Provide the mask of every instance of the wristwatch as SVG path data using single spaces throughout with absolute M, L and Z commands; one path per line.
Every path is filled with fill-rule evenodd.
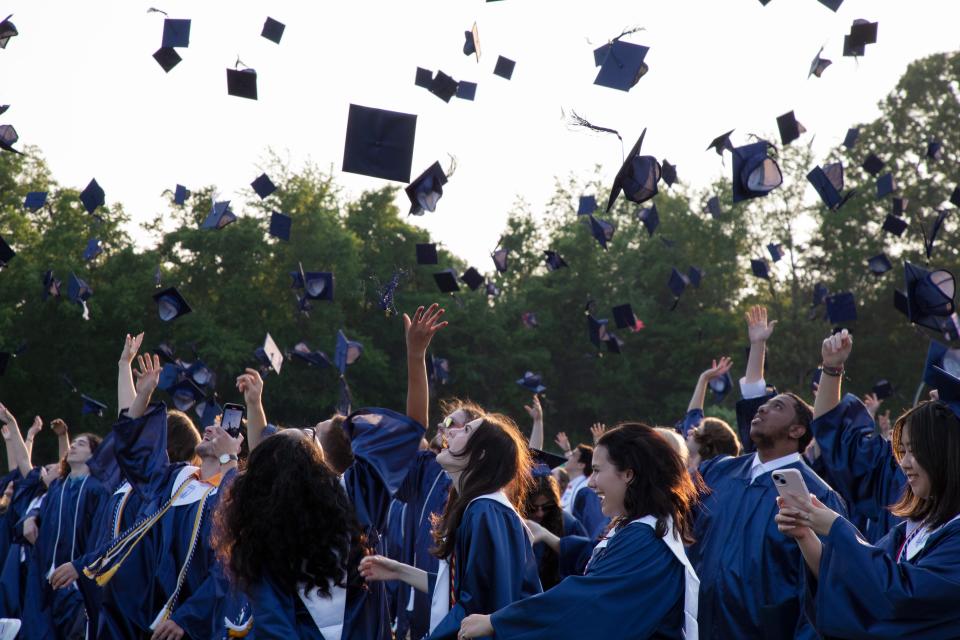
M 228 464 L 229 462 L 234 461 L 234 462 L 238 461 L 238 456 L 234 454 L 226 454 L 226 453 L 219 456 L 219 463 L 222 465 Z

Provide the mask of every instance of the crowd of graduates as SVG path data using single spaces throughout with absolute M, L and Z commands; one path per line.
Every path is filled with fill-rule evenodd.
M 190 417 L 154 398 L 163 368 L 156 354 L 139 353 L 144 334 L 126 337 L 118 365 L 118 416 L 108 435 L 71 434 L 64 421 L 35 419 L 24 435 L 14 414 L 42 413 L 42 407 L 17 407 L 17 398 L 3 398 L 0 415 L 10 471 L 3 479 L 0 563 L 0 639 L 134 639 L 305 638 L 331 640 L 503 638 L 954 638 L 960 636 L 960 384 L 956 353 L 933 341 L 924 374 L 931 396 L 894 419 L 879 414 L 880 399 L 841 394 L 845 363 L 853 351 L 853 338 L 844 328 L 809 350 L 821 367 L 813 406 L 796 393 L 776 390 L 764 378 L 765 349 L 776 324 L 760 306 L 746 313 L 750 350 L 737 405 L 737 425 L 703 415 L 705 391 L 730 382 L 731 359 L 715 359 L 696 382 L 687 413 L 673 427 L 651 426 L 631 415 L 615 426 L 592 425 L 593 443 L 573 444 L 562 431 L 554 434 L 563 456 L 544 451 L 545 426 L 538 396 L 525 408 L 533 424 L 528 434 L 509 416 L 486 411 L 467 399 L 447 399 L 435 429 L 431 428 L 426 353 L 433 336 L 447 325 L 436 304 L 404 316 L 408 389 L 406 411 L 367 407 L 344 415 L 302 417 L 310 427 L 272 425 L 264 410 L 265 378 L 249 368 L 235 382 L 246 403 L 242 428 L 218 420 L 200 432 Z M 60 441 L 59 460 L 33 461 L 33 442 L 50 430 Z

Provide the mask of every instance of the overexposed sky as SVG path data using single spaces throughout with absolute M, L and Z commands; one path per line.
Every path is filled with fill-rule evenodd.
M 911 60 L 958 47 L 959 0 L 846 0 L 836 14 L 815 0 L 772 0 L 766 8 L 756 0 L 438 0 L 254 1 L 244 0 L 8 0 L 3 6 L 21 32 L 0 53 L 0 102 L 12 105 L 0 122 L 15 125 L 23 144 L 39 145 L 59 183 L 81 189 L 95 176 L 111 202 L 122 202 L 135 221 L 147 220 L 166 206 L 160 193 L 179 182 L 193 188 L 214 183 L 223 197 L 243 201 L 269 147 L 297 168 L 308 160 L 333 171 L 350 196 L 382 185 L 385 181 L 340 172 L 349 104 L 419 114 L 411 179 L 438 159 L 445 168 L 452 153 L 459 163 L 436 212 L 413 220 L 429 229 L 436 239 L 486 272 L 493 269 L 489 259 L 514 201 L 522 196 L 536 212 L 554 191 L 554 177 L 580 173 L 589 179 L 598 163 L 608 184 L 622 161 L 617 139 L 569 129 L 560 115 L 573 109 L 597 124 L 621 130 L 628 149 L 645 126 L 648 130 L 643 151 L 676 164 L 681 181 L 700 187 L 730 171 L 706 145 L 718 134 L 735 127 L 734 143 L 743 143 L 748 132 L 774 134 L 776 116 L 793 109 L 821 155 L 841 141 L 849 125 L 877 117 L 876 103 L 891 90 Z M 649 73 L 628 93 L 596 86 L 592 49 L 633 25 L 647 28 L 626 40 L 648 46 Z M 145 12 L 153 5 L 173 18 L 192 18 L 190 48 L 178 50 L 184 60 L 167 75 L 151 57 L 161 42 L 163 15 Z M 478 83 L 476 102 L 455 99 L 446 104 L 413 82 L 417 65 Z M 841 57 L 843 38 L 856 17 L 880 22 L 878 40 L 859 60 Z M 258 72 L 258 102 L 226 95 L 226 71 L 238 57 Z M 462 54 L 463 32 L 478 22 L 482 54 L 479 62 Z M 259 36 L 267 15 L 288 25 L 280 46 Z M 820 47 L 834 63 L 821 78 L 807 78 L 808 66 Z M 500 54 L 517 61 L 511 82 L 492 74 Z

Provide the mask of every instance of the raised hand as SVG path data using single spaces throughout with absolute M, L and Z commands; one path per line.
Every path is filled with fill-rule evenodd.
M 136 379 L 136 391 L 138 396 L 142 396 L 146 394 L 151 394 L 157 387 L 162 369 L 160 363 L 159 356 L 147 354 L 146 357 L 142 356 L 137 356 L 138 369 L 133 371 Z
M 260 404 L 262 400 L 263 384 L 263 380 L 259 372 L 251 368 L 247 368 L 244 374 L 239 375 L 236 382 L 237 389 L 244 395 L 245 404 L 249 407 Z
M 767 314 L 767 309 L 759 305 L 754 305 L 745 315 L 746 320 L 748 327 L 748 335 L 751 344 L 768 341 L 773 332 L 774 328 L 778 321 L 775 320 L 768 323 Z
M 845 328 L 843 330 L 829 337 L 823 341 L 822 348 L 822 359 L 823 365 L 831 367 L 842 367 L 850 355 L 852 348 L 852 337 Z
M 435 333 L 449 324 L 441 319 L 445 310 L 435 303 L 428 308 L 419 307 L 412 318 L 405 313 L 403 317 L 408 356 L 423 357 Z
M 882 402 L 875 393 L 867 393 L 863 398 L 863 403 L 871 417 L 876 418 L 877 411 Z
M 708 382 L 714 379 L 719 378 L 728 373 L 732 366 L 733 362 L 729 357 L 724 356 L 720 358 L 719 362 L 713 359 L 711 367 L 702 372 L 701 377 Z
M 5 424 L 0 427 L 0 433 L 2 433 L 3 438 L 8 441 L 12 439 L 12 433 L 9 427 Z
M 555 437 L 555 441 L 558 446 L 566 453 L 571 452 L 570 442 L 565 432 L 562 431 L 557 433 Z
M 592 436 L 594 446 L 596 446 L 600 438 L 605 433 L 606 429 L 606 425 L 602 423 L 594 423 L 590 429 Z
M 136 356 L 143 341 L 144 333 L 142 332 L 132 338 L 128 333 L 125 337 L 125 344 L 119 360 L 119 364 L 130 366 Z
M 543 422 L 543 413 L 540 401 L 538 395 L 534 394 L 531 405 L 525 405 L 524 408 L 534 422 Z
M 58 418 L 51 421 L 50 426 L 55 435 L 60 436 L 66 435 L 68 432 L 68 427 L 66 423 L 61 419 Z
M 402 567 L 401 563 L 386 557 L 378 555 L 373 555 L 362 558 L 359 569 L 361 576 L 367 581 L 388 581 L 400 579 Z
M 0 422 L 6 425 L 16 425 L 17 423 L 16 419 L 6 406 L 0 403 Z
M 27 433 L 26 439 L 30 440 L 34 439 L 37 434 L 41 431 L 43 426 L 43 422 L 40 416 L 35 416 L 34 420 Z

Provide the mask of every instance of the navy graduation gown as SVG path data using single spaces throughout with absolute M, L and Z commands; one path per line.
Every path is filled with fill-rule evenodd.
M 544 590 L 552 588 L 556 583 L 549 583 L 545 580 L 544 565 L 545 559 L 549 559 L 552 554 L 558 565 L 559 575 L 561 579 L 569 574 L 563 572 L 563 568 L 559 558 L 545 543 L 541 542 L 533 545 L 534 554 L 537 564 L 542 586 Z M 562 517 L 562 530 L 559 536 L 562 539 L 567 536 L 573 536 L 582 538 L 586 538 L 586 533 L 581 523 L 571 515 L 561 509 Z M 578 576 L 582 571 L 577 572 Z
M 508 638 L 512 640 L 552 640 L 556 638 L 626 638 L 639 640 L 645 638 L 683 638 L 683 622 L 685 570 L 662 539 L 657 537 L 652 527 L 640 522 L 625 526 L 610 539 L 606 548 L 599 550 L 583 576 L 570 576 L 548 591 L 512 604 L 494 613 L 491 619 L 497 638 Z
M 39 467 L 34 467 L 26 476 L 15 483 L 13 495 L 7 512 L 10 538 L 10 543 L 0 571 L 0 617 L 9 618 L 21 618 L 26 585 L 28 556 L 34 556 L 34 547 L 22 537 L 22 521 L 31 502 L 42 494 L 46 488 L 42 482 Z M 39 586 L 37 586 L 35 597 L 39 598 Z
M 246 592 L 251 604 L 254 621 L 254 634 L 259 639 L 284 639 L 297 638 L 301 640 L 327 640 L 317 627 L 298 594 L 281 588 L 270 578 L 249 587 Z
M 688 554 L 701 581 L 699 596 L 699 624 L 701 636 L 709 638 L 750 638 L 813 637 L 813 631 L 800 614 L 801 579 L 804 561 L 794 540 L 786 537 L 777 528 L 774 517 L 778 510 L 776 501 L 777 493 L 769 472 L 750 482 L 754 454 L 737 457 L 719 456 L 701 464 L 700 472 L 711 491 L 704 496 L 697 510 L 694 525 L 695 544 L 688 549 Z M 842 500 L 806 464 L 801 461 L 784 466 L 800 471 L 810 492 L 833 510 L 844 514 Z
M 895 561 L 904 542 L 906 523 L 899 524 L 874 546 L 865 543 L 852 525 L 842 518 L 837 518 L 824 542 L 817 581 L 808 573 L 809 590 L 806 610 L 812 614 L 817 630 L 834 638 L 912 638 L 937 639 L 958 638 L 960 630 L 960 520 L 954 520 L 932 534 L 923 548 L 909 560 Z
M 456 640 L 461 622 L 467 616 L 475 613 L 490 614 L 515 602 L 542 592 L 536 562 L 526 528 L 515 512 L 510 508 L 492 499 L 480 498 L 468 505 L 458 526 L 454 548 L 455 562 L 453 591 L 456 603 L 429 636 L 430 640 Z M 431 594 L 434 589 L 437 576 L 430 573 L 429 584 Z
M 603 515 L 600 500 L 595 491 L 588 486 L 584 486 L 575 494 L 572 510 L 572 514 L 583 526 L 589 537 L 595 538 L 601 535 L 609 523 L 609 519 Z
M 404 521 L 406 504 L 394 498 L 389 506 L 386 531 L 382 537 L 385 555 L 390 558 L 405 563 L 404 556 Z M 397 581 L 390 581 L 385 583 L 388 599 L 388 606 L 391 621 L 395 624 L 400 607 L 399 598 L 399 588 L 401 583 Z
M 881 539 L 901 520 L 892 515 L 887 508 L 899 500 L 906 485 L 906 479 L 894 457 L 891 444 L 876 433 L 875 423 L 860 400 L 852 394 L 846 394 L 837 407 L 813 421 L 811 428 L 821 450 L 821 458 L 831 477 L 848 500 L 853 522 L 865 531 L 867 539 L 872 542 Z
M 0 558 L 5 558 L 9 547 L 11 539 L 13 526 L 15 525 L 16 521 L 12 516 L 8 507 L 7 511 L 0 515 Z M 23 479 L 18 469 L 15 469 L 0 477 L 0 492 L 3 492 L 9 483 L 13 482 L 14 486 Z

